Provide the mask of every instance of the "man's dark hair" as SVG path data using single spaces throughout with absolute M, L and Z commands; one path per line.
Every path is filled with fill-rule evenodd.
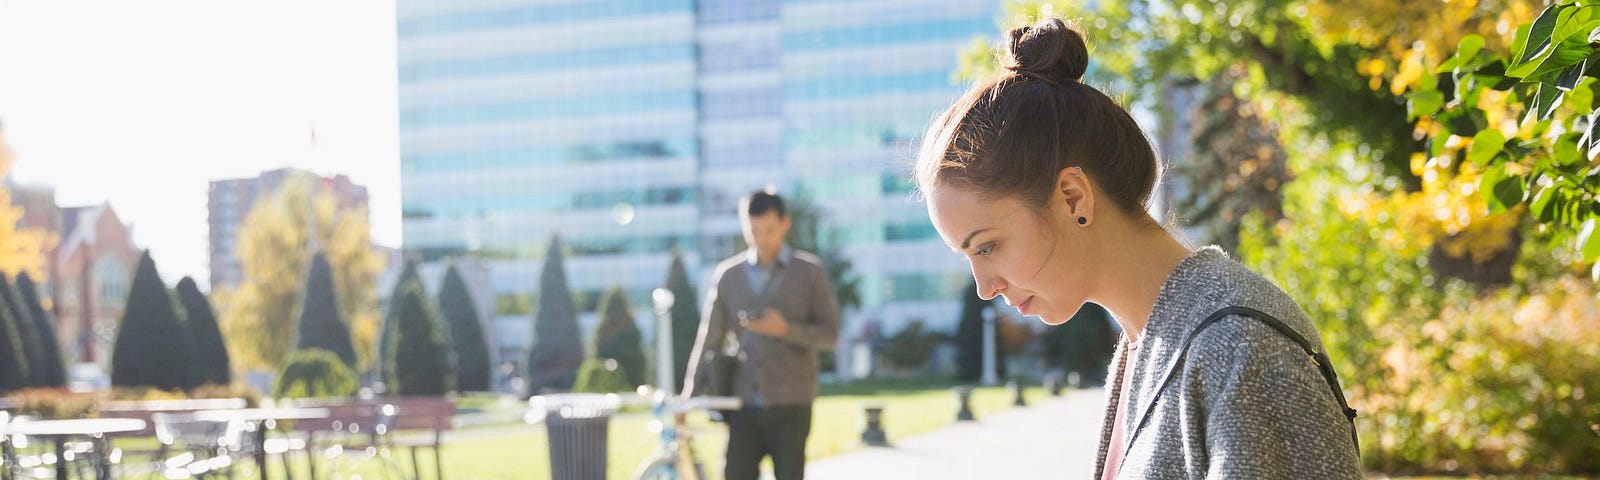
M 776 211 L 779 217 L 787 216 L 783 201 L 778 195 L 768 190 L 758 190 L 748 195 L 741 200 L 742 210 L 748 217 L 755 217 L 763 215 L 771 211 Z

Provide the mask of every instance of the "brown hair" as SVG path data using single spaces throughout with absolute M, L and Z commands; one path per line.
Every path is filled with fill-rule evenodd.
M 929 126 L 915 165 L 915 179 L 923 193 L 941 185 L 971 188 L 987 198 L 1015 197 L 1036 210 L 1046 209 L 1060 171 L 1073 166 L 1083 169 L 1100 192 L 1131 217 L 1144 210 L 1157 180 L 1159 166 L 1151 144 L 1126 110 L 1104 94 L 1080 81 L 1088 65 L 1088 50 L 1081 33 L 1058 18 L 1044 18 L 1033 25 L 1011 30 L 1002 73 L 978 82 Z

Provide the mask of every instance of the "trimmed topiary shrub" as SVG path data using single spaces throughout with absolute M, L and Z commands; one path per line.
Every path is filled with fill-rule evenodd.
M 615 359 L 592 358 L 583 362 L 573 388 L 573 392 L 586 393 L 611 393 L 632 391 L 635 387 L 628 385 L 627 374 Z
M 355 394 L 359 386 L 358 378 L 339 357 L 331 352 L 320 349 L 302 349 L 291 353 L 278 377 L 274 390 L 274 398 L 302 398 L 345 397 Z

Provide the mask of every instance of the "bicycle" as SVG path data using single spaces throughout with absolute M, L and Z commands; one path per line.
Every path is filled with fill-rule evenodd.
M 686 426 L 686 413 L 698 410 L 731 410 L 740 408 L 741 401 L 735 397 L 700 396 L 686 399 L 666 392 L 656 391 L 649 399 L 654 419 L 648 424 L 651 431 L 658 434 L 661 448 L 654 457 L 643 461 L 633 478 L 637 480 L 700 480 L 705 478 L 703 467 L 695 458 L 692 446 L 693 431 Z M 647 395 L 638 395 L 625 400 L 642 404 Z

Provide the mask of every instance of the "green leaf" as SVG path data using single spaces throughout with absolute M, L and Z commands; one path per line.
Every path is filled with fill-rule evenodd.
M 1472 137 L 1487 126 L 1487 122 L 1485 114 L 1482 110 L 1475 108 L 1462 107 L 1443 111 L 1434 117 L 1452 134 L 1464 137 Z
M 1469 61 L 1475 57 L 1485 44 L 1484 38 L 1479 35 L 1471 34 L 1462 38 L 1458 43 L 1458 49 L 1456 55 L 1465 61 Z
M 1517 44 L 1520 48 L 1516 57 L 1518 64 L 1530 62 L 1551 44 L 1551 37 L 1555 29 L 1559 15 L 1569 6 L 1559 5 L 1552 5 L 1544 10 L 1532 24 L 1526 36 L 1522 36 L 1523 32 L 1519 28 Z
M 1562 70 L 1569 66 L 1580 62 L 1595 53 L 1595 47 L 1591 46 L 1588 40 L 1588 34 L 1595 29 L 1600 27 L 1600 19 L 1589 18 L 1598 7 L 1585 7 L 1574 11 L 1583 13 L 1571 19 L 1573 25 L 1564 25 L 1557 30 L 1553 46 L 1542 60 L 1517 66 L 1507 74 L 1530 80 L 1539 79 L 1543 81 L 1545 76 Z M 1536 63 L 1538 67 L 1528 68 Z
M 1486 170 L 1480 181 L 1480 192 L 1489 205 L 1492 212 L 1498 212 L 1519 204 L 1525 200 L 1525 187 L 1524 180 L 1520 177 L 1506 175 L 1503 166 L 1495 165 Z
M 1487 64 L 1475 71 L 1472 75 L 1479 84 L 1498 91 L 1505 91 L 1510 89 L 1519 83 L 1519 79 L 1506 76 L 1505 60 L 1497 60 Z
M 1554 199 L 1557 197 L 1555 188 L 1551 187 L 1547 187 L 1540 190 L 1534 197 L 1530 205 L 1530 209 L 1540 221 L 1548 223 L 1555 219 L 1556 212 Z
M 1563 91 L 1568 91 L 1572 90 L 1583 76 L 1582 75 L 1586 70 L 1590 60 L 1595 58 L 1593 53 L 1591 55 L 1578 63 L 1563 69 L 1556 79 L 1555 86 Z
M 1594 107 L 1593 103 L 1594 91 L 1593 87 L 1596 80 L 1594 77 L 1582 77 L 1574 87 L 1566 95 L 1564 103 L 1571 106 L 1576 110 L 1580 112 L 1586 112 L 1592 110 Z M 1589 64 L 1594 64 L 1596 60 L 1595 56 L 1585 62 Z
M 1505 146 L 1506 138 L 1499 130 L 1491 128 L 1482 130 L 1475 135 L 1467 157 L 1470 161 L 1481 166 L 1486 164 Z
M 1581 134 L 1577 132 L 1569 132 L 1558 137 L 1551 148 L 1552 157 L 1556 165 L 1565 167 L 1577 164 L 1583 160 L 1582 151 L 1579 147 L 1579 142 Z
M 1456 53 L 1440 65 L 1435 70 L 1436 73 L 1443 73 L 1450 72 L 1458 68 L 1466 66 L 1473 60 L 1482 49 L 1485 43 L 1482 37 L 1474 34 L 1466 36 L 1459 41 Z
M 1556 107 L 1560 105 L 1563 96 L 1561 89 L 1552 86 L 1548 84 L 1540 84 L 1536 95 L 1535 95 L 1530 109 L 1527 113 L 1528 117 L 1524 121 L 1537 121 L 1549 118 Z
M 1431 116 L 1437 112 L 1444 104 L 1444 94 L 1436 90 L 1429 91 L 1418 91 L 1407 94 L 1407 98 L 1408 120 L 1414 122 L 1419 118 L 1426 116 Z

